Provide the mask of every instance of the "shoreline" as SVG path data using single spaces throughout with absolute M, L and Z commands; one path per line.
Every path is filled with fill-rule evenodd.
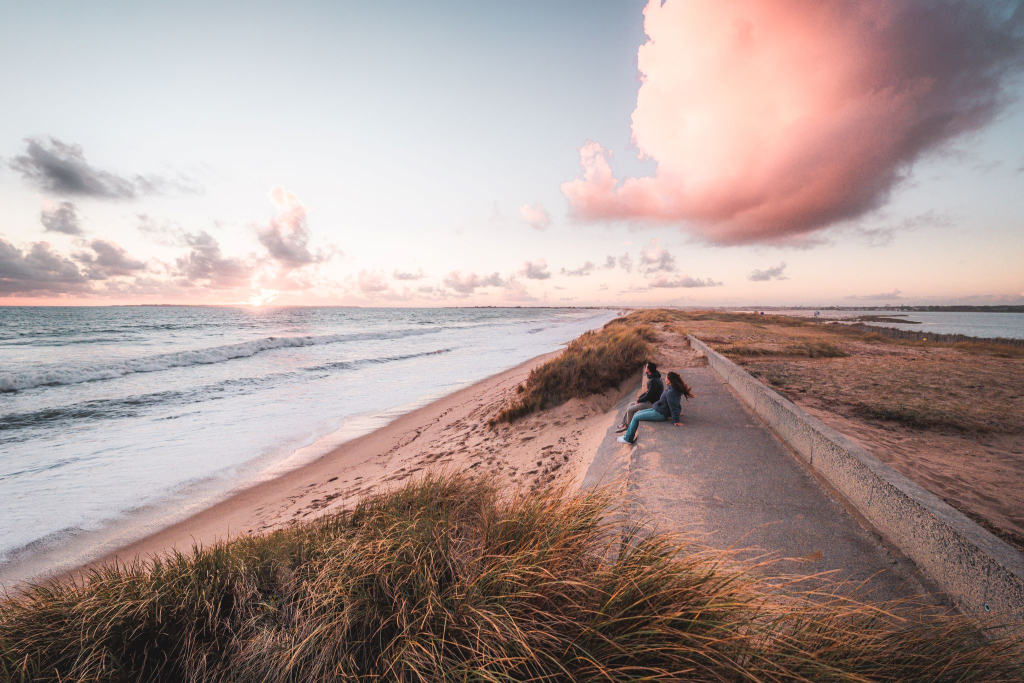
M 187 551 L 195 544 L 206 546 L 257 531 L 264 531 L 286 521 L 287 511 L 308 496 L 312 483 L 334 477 L 351 481 L 366 479 L 366 472 L 376 464 L 370 461 L 400 445 L 404 439 L 449 412 L 468 397 L 498 387 L 526 374 L 535 366 L 560 353 L 555 351 L 536 357 L 402 414 L 387 424 L 339 445 L 316 459 L 271 478 L 233 492 L 223 499 L 162 529 L 152 532 L 65 573 L 77 577 L 89 569 L 115 560 L 121 562 L 146 559 L 175 549 Z M 357 493 L 344 498 L 359 497 Z
M 471 434 L 483 441 L 507 442 L 500 462 L 487 458 L 491 475 L 508 477 L 513 485 L 528 486 L 539 480 L 540 470 L 530 471 L 545 438 L 557 444 L 577 443 L 581 448 L 571 456 L 550 446 L 544 451 L 549 459 L 560 458 L 552 468 L 560 477 L 581 480 L 612 417 L 607 408 L 613 407 L 623 389 L 585 400 L 574 400 L 546 412 L 543 425 L 531 418 L 487 432 L 486 415 L 510 397 L 533 368 L 562 353 L 561 349 L 538 356 L 402 414 L 384 426 L 339 445 L 316 459 L 240 490 L 164 528 L 149 533 L 72 568 L 36 575 L 31 583 L 64 578 L 78 579 L 103 564 L 144 562 L 176 550 L 188 553 L 194 545 L 208 546 L 249 534 L 266 532 L 349 506 L 367 494 L 395 485 L 428 469 L 473 468 L 481 466 L 485 452 L 448 447 L 466 443 Z M 26 581 L 16 581 L 5 587 L 10 592 Z M 564 419 L 567 413 L 574 413 L 573 419 Z

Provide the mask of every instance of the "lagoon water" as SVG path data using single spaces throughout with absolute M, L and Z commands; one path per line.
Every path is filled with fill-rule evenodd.
M 866 309 L 862 310 L 820 310 L 821 318 L 841 320 L 868 315 L 899 319 L 906 322 L 868 322 L 869 325 L 936 334 L 961 334 L 982 338 L 1024 339 L 1024 313 L 954 312 L 924 312 L 902 311 L 890 309 Z M 813 316 L 814 311 L 805 309 L 771 311 L 778 314 L 805 317 Z
M 60 555 L 57 568 L 72 567 L 89 555 L 107 550 L 210 504 L 230 491 L 322 455 L 340 443 L 378 427 L 402 413 L 542 353 L 548 352 L 612 318 L 616 311 L 557 309 L 409 309 L 142 307 L 66 308 L 6 308 L 0 308 L 0 579 L 5 583 L 33 576 Z

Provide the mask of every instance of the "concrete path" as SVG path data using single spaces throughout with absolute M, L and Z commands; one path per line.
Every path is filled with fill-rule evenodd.
M 656 529 L 700 534 L 702 544 L 715 548 L 752 548 L 746 555 L 802 559 L 775 563 L 761 570 L 771 575 L 812 574 L 835 570 L 836 578 L 865 584 L 874 600 L 936 592 L 921 582 L 912 563 L 885 546 L 881 539 L 851 515 L 708 367 L 682 369 L 681 373 L 698 398 L 683 403 L 683 428 L 673 427 L 669 422 L 641 424 L 636 446 L 617 444 L 614 428 L 610 429 L 584 479 L 583 488 L 614 481 L 624 481 L 637 514 L 646 518 Z M 624 410 L 630 396 L 619 407 Z

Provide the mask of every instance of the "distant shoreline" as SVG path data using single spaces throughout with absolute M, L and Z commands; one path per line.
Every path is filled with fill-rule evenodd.
M 597 310 L 614 309 L 627 310 L 658 309 L 740 311 L 783 311 L 787 310 L 814 311 L 852 311 L 879 310 L 900 312 L 1024 313 L 1024 305 L 980 305 L 976 306 L 954 305 L 908 305 L 812 306 L 805 305 L 689 306 L 655 305 L 641 306 L 615 304 L 580 306 L 492 306 L 443 306 L 383 307 L 348 305 L 317 305 L 313 306 L 296 304 L 282 305 L 270 304 L 256 307 L 243 303 L 209 304 L 167 304 L 151 303 L 129 304 L 88 304 L 41 303 L 37 304 L 0 304 L 0 308 L 200 308 L 251 308 L 255 309 L 300 308 L 419 310 L 472 309 L 510 309 Z

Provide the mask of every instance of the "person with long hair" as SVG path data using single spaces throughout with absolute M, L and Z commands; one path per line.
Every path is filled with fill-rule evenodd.
M 631 444 L 635 443 L 635 437 L 640 421 L 651 421 L 658 422 L 671 419 L 674 425 L 678 427 L 684 426 L 681 422 L 681 400 L 685 397 L 686 401 L 694 397 L 693 392 L 677 372 L 668 372 L 667 379 L 669 386 L 652 408 L 635 413 L 625 434 L 617 439 L 620 443 Z

